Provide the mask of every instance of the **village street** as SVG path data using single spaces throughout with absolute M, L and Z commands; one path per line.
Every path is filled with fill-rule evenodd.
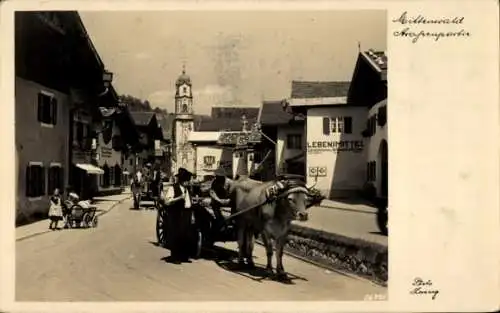
M 16 241 L 16 301 L 176 301 L 283 300 L 362 300 L 366 295 L 386 293 L 386 289 L 362 279 L 326 270 L 290 257 L 284 257 L 284 265 L 290 276 L 292 283 L 286 284 L 262 278 L 260 273 L 248 273 L 236 272 L 228 259 L 236 248 L 235 243 L 219 244 L 218 259 L 210 256 L 186 264 L 178 265 L 167 263 L 162 259 L 169 255 L 169 251 L 155 245 L 155 227 L 156 211 L 131 211 L 132 203 L 128 198 L 106 214 L 102 215 L 98 228 L 52 231 Z M 263 248 L 257 245 L 255 253 L 257 266 L 265 264 L 265 254 Z

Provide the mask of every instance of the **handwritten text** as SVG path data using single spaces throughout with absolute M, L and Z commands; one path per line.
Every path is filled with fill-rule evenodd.
M 439 30 L 431 31 L 420 29 L 414 29 L 413 25 L 437 25 L 460 26 L 464 24 L 465 17 L 461 16 L 434 18 L 429 18 L 419 15 L 410 18 L 405 10 L 399 17 L 392 20 L 393 23 L 399 23 L 405 27 L 392 33 L 396 37 L 410 38 L 412 43 L 416 43 L 422 38 L 431 38 L 437 41 L 443 38 L 452 38 L 450 37 L 459 38 L 470 37 L 470 33 L 463 28 L 447 31 Z

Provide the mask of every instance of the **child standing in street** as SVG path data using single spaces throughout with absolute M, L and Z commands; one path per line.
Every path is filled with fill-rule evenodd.
M 60 190 L 56 188 L 53 194 L 50 199 L 49 217 L 50 221 L 49 229 L 55 230 L 58 229 L 57 225 L 59 221 L 63 219 L 62 202 L 61 197 L 59 191 Z

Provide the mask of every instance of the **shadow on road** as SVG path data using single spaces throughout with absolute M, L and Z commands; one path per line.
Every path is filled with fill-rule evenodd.
M 280 277 L 274 273 L 270 275 L 263 264 L 255 264 L 255 267 L 243 266 L 230 260 L 218 260 L 214 262 L 221 268 L 228 271 L 253 280 L 254 281 L 261 282 L 267 280 L 278 282 L 283 284 L 294 285 L 296 280 L 308 281 L 304 278 L 290 273 L 287 273 L 286 277 Z
M 216 265 L 225 270 L 258 282 L 261 282 L 265 280 L 269 280 L 279 282 L 285 284 L 295 284 L 294 281 L 297 280 L 308 281 L 304 278 L 287 272 L 287 277 L 282 278 L 275 275 L 270 275 L 266 270 L 264 265 L 260 264 L 256 264 L 255 267 L 251 268 L 239 265 L 236 261 L 238 257 L 238 253 L 233 250 L 218 246 L 214 246 L 209 249 L 203 249 L 202 253 L 198 259 L 201 259 L 209 261 L 213 261 Z M 149 243 L 157 247 L 161 247 L 157 242 L 149 241 Z M 168 261 L 168 257 L 162 257 L 162 261 Z

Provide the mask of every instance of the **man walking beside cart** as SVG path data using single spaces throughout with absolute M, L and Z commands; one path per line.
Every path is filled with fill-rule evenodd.
M 166 189 L 162 197 L 167 213 L 167 227 L 169 230 L 167 233 L 169 238 L 167 240 L 170 244 L 171 255 L 167 260 L 172 263 L 179 264 L 182 262 L 189 262 L 189 248 L 190 238 L 189 233 L 192 215 L 191 202 L 191 196 L 187 187 L 188 182 L 190 181 L 193 174 L 184 168 L 179 168 L 176 178 L 176 182 L 171 186 Z
M 223 214 L 222 216 L 221 208 L 230 204 L 230 201 L 228 192 L 227 179 L 223 170 L 218 168 L 215 174 L 215 178 L 211 185 L 210 192 L 209 192 L 211 200 L 211 207 L 214 213 L 216 220 L 216 222 L 219 227 L 222 226 L 225 220 Z

